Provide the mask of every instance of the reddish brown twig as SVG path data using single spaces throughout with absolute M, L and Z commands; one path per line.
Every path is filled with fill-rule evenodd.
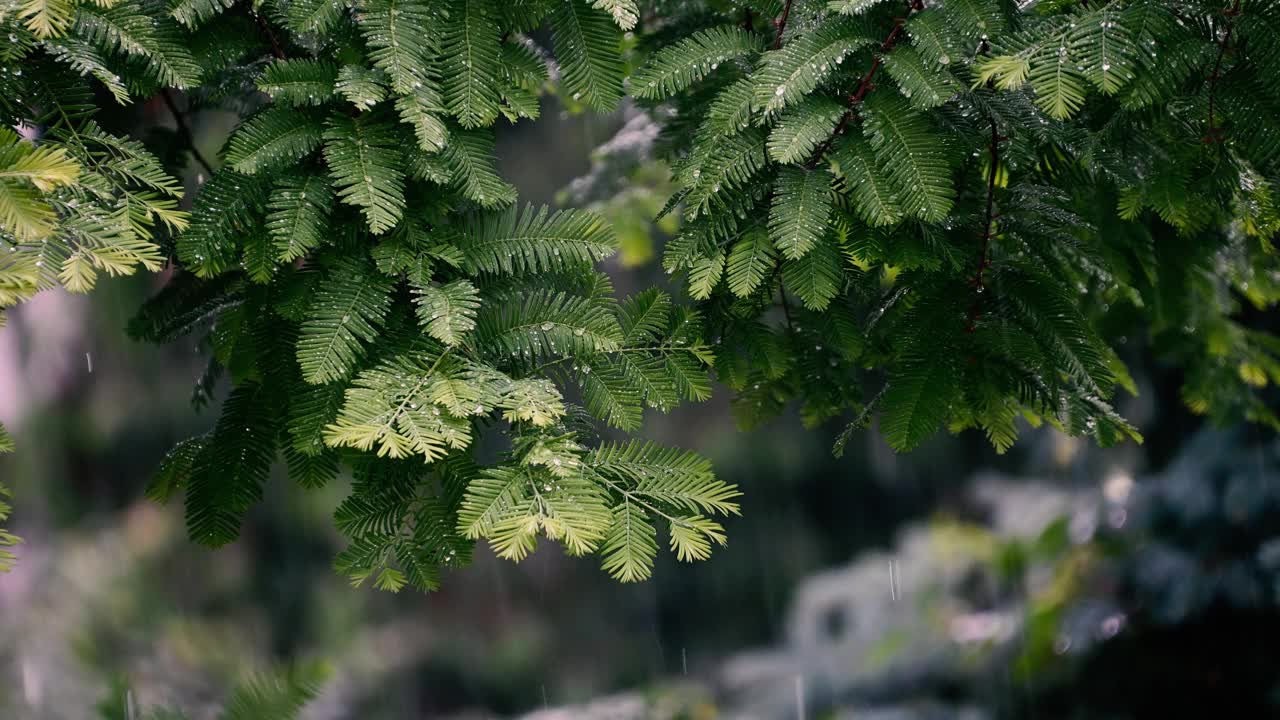
M 776 34 L 772 49 L 776 50 L 780 48 L 782 44 L 782 40 L 792 5 L 792 0 L 786 0 L 781 17 L 775 21 L 777 28 Z
M 874 80 L 883 62 L 883 55 L 894 48 L 904 30 L 906 18 L 923 9 L 923 0 L 910 0 L 907 17 L 897 18 L 893 29 L 881 44 L 868 71 L 864 74 L 855 90 L 848 97 L 848 106 L 831 134 L 816 150 L 808 164 L 812 168 L 816 165 L 838 137 L 844 132 L 848 124 L 856 115 L 858 106 L 875 87 Z

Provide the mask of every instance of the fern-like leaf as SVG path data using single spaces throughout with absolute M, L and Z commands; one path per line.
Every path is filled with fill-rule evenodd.
M 812 97 L 783 113 L 781 117 L 769 136 L 768 149 L 770 157 L 781 163 L 802 163 L 821 145 L 830 137 L 846 111 L 844 103 L 826 97 Z
M 231 135 L 226 156 L 226 163 L 239 172 L 250 174 L 278 169 L 295 163 L 315 150 L 320 146 L 324 129 L 320 116 L 313 111 L 301 110 L 283 106 L 270 106 L 252 117 Z
M 620 32 L 607 15 L 586 5 L 583 0 L 558 0 L 558 6 L 552 16 L 552 34 L 557 56 L 561 64 L 562 82 L 574 99 L 602 112 L 612 110 L 622 96 L 623 67 L 619 50 Z
M 291 0 L 285 9 L 284 22 L 294 32 L 300 34 L 319 34 L 329 31 L 339 20 L 344 15 L 345 3 L 332 0 Z
M 761 37 L 737 27 L 717 27 L 698 31 L 675 44 L 660 50 L 638 71 L 630 79 L 630 94 L 640 98 L 658 100 L 670 97 L 702 79 L 721 64 L 760 51 L 763 45 Z
M 228 699 L 219 720 L 258 720 L 262 718 L 272 718 L 278 720 L 292 720 L 297 717 L 304 707 L 318 696 L 330 675 L 330 670 L 324 663 L 305 661 L 277 670 L 252 676 L 238 684 Z
M 481 130 L 458 130 L 451 133 L 450 140 L 443 153 L 456 186 L 464 196 L 484 207 L 500 207 L 512 204 L 516 196 L 515 189 L 504 181 L 497 173 L 493 158 L 493 132 Z
M 596 262 L 610 256 L 616 251 L 617 241 L 610 227 L 597 214 L 579 210 L 565 210 L 552 213 L 546 207 L 538 208 L 526 207 L 522 213 L 513 206 L 503 212 L 474 215 L 466 224 L 458 242 L 467 268 L 471 273 L 514 274 L 527 274 L 589 268 Z
M 540 292 L 524 295 L 519 303 L 489 302 L 482 307 L 477 319 L 477 343 L 500 356 L 518 355 L 531 358 L 547 358 L 553 354 L 589 357 L 596 353 L 618 350 L 621 339 L 621 332 L 615 317 L 604 307 L 590 299 L 554 292 Z
M 873 152 L 865 139 L 854 136 L 847 136 L 838 144 L 834 156 L 844 191 L 851 197 L 855 211 L 868 225 L 875 226 L 893 225 L 901 221 L 903 213 L 897 195 L 897 191 L 881 170 Z
M 859 49 L 877 42 L 862 34 L 858 25 L 839 19 L 822 24 L 817 30 L 792 38 L 779 49 L 766 52 L 754 79 L 755 105 L 769 113 L 774 113 L 799 102 L 817 88 L 820 83 L 835 72 L 844 59 Z
M 276 259 L 282 262 L 293 262 L 325 242 L 329 225 L 328 221 L 335 199 L 331 181 L 325 175 L 288 176 L 276 182 L 267 205 L 266 229 L 273 241 Z
M 332 268 L 317 290 L 312 312 L 302 326 L 297 346 L 297 359 L 307 383 L 324 383 L 347 377 L 354 371 L 356 361 L 365 354 L 364 344 L 374 340 L 391 304 L 392 282 L 366 262 L 345 259 Z
M 500 399 L 491 391 L 472 396 L 477 400 L 476 410 L 461 415 L 443 411 L 439 405 L 448 405 L 447 399 L 436 390 L 437 384 L 449 382 L 452 366 L 440 367 L 441 356 L 410 354 L 393 358 L 359 374 L 345 392 L 343 406 L 333 423 L 325 427 L 325 444 L 334 447 L 349 447 L 366 451 L 376 449 L 378 455 L 395 459 L 417 456 L 428 462 L 438 461 L 451 450 L 466 448 L 472 439 L 469 415 L 483 413 Z
M 613 519 L 608 533 L 602 543 L 600 550 L 603 557 L 602 568 L 616 580 L 626 583 L 643 581 L 651 576 L 654 562 L 658 549 L 656 538 L 656 530 L 646 513 L 638 505 L 625 500 L 613 512 Z
M 375 66 L 388 74 L 394 92 L 403 95 L 411 94 L 423 87 L 434 83 L 434 69 L 431 60 L 436 49 L 433 26 L 438 20 L 438 16 L 430 4 L 409 0 L 366 0 L 361 11 L 356 17 L 365 41 L 370 49 L 369 58 Z
M 745 297 L 755 292 L 775 266 L 777 255 L 769 235 L 763 232 L 752 232 L 737 240 L 730 251 L 727 262 L 727 281 L 730 291 L 736 296 Z
M 628 31 L 634 29 L 638 21 L 640 12 L 636 0 L 590 0 L 593 8 L 606 12 L 610 15 L 621 30 Z
M 405 209 L 404 189 L 405 175 L 401 154 L 397 148 L 399 138 L 391 122 L 378 114 L 366 114 L 355 118 L 331 117 L 324 132 L 324 156 L 341 200 L 361 209 L 373 233 L 380 234 L 389 230 L 398 223 Z
M 257 82 L 257 88 L 277 102 L 297 106 L 320 105 L 334 96 L 338 70 L 334 63 L 324 60 L 296 58 L 276 61 L 266 67 Z
M 770 235 L 775 245 L 787 259 L 795 260 L 804 257 L 826 234 L 831 208 L 830 196 L 832 177 L 826 169 L 809 170 L 793 167 L 783 167 L 779 174 L 769 220 Z
M 829 0 L 827 4 L 828 9 L 832 11 L 844 15 L 860 15 L 884 0 Z
M 923 352 L 903 358 L 889 377 L 888 386 L 883 396 L 880 428 L 891 447 L 900 452 L 912 450 L 939 428 L 947 417 L 949 405 L 960 391 L 959 378 L 953 354 L 941 350 L 932 352 Z
M 449 109 L 463 127 L 469 128 L 487 126 L 498 116 L 499 30 L 491 14 L 491 5 L 484 0 L 453 0 L 449 5 L 449 15 L 444 25 L 442 48 L 445 96 Z
M 469 332 L 475 328 L 475 314 L 480 305 L 478 291 L 468 280 L 458 280 L 441 286 L 423 286 L 415 288 L 417 314 L 420 322 L 431 336 L 450 346 L 457 346 Z
M 277 391 L 263 384 L 250 382 L 240 385 L 225 402 L 217 425 L 195 460 L 186 489 L 186 517 L 189 534 L 194 541 L 216 547 L 232 541 L 238 536 L 242 515 L 261 498 L 262 488 L 275 456 L 279 417 L 275 410 L 280 399 Z
M 784 286 L 800 297 L 806 308 L 814 310 L 824 310 L 841 289 L 841 258 L 830 242 L 820 242 L 803 256 L 794 260 L 787 260 L 783 263 L 782 274 Z
M 951 209 L 954 193 L 946 146 L 942 137 L 929 124 L 926 118 L 910 108 L 904 99 L 884 94 L 873 94 L 865 104 L 865 133 L 885 175 L 897 191 L 897 199 L 905 212 L 931 222 L 941 221 Z

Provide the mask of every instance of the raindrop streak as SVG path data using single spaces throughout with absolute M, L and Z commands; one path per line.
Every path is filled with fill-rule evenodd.
M 41 706 L 42 692 L 42 685 L 41 678 L 37 670 L 25 660 L 21 662 L 21 681 L 23 698 L 28 706 L 34 708 Z
M 804 720 L 806 716 L 805 706 L 804 677 L 798 674 L 795 679 L 796 716 L 797 720 Z
M 681 654 L 682 656 L 682 669 L 683 675 L 688 676 L 687 659 L 687 653 L 686 648 L 682 648 Z
M 544 706 L 544 709 L 549 709 L 549 702 L 545 684 L 541 684 L 541 690 L 542 698 Z
M 889 560 L 889 575 L 891 595 L 891 600 L 896 602 L 899 597 L 899 576 L 897 570 L 897 565 L 896 560 Z
M 93 374 L 93 365 L 92 358 L 90 353 L 86 352 L 85 356 L 87 364 L 88 373 Z

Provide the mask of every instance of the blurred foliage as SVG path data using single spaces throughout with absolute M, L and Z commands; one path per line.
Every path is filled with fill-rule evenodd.
M 0 526 L 0 573 L 12 569 L 12 563 L 16 560 L 16 556 L 8 549 L 21 542 L 20 538 L 10 533 Z M 12 509 L 7 500 L 11 493 L 8 487 L 0 482 L 0 524 L 8 519 Z M 0 427 L 0 454 L 12 452 L 13 446 L 9 437 L 2 427 Z
M 1135 483 L 1124 474 L 1108 479 L 1096 520 L 1083 524 L 1089 536 L 1080 543 L 1069 540 L 1067 518 L 1054 523 L 1032 545 L 1000 542 L 1000 566 L 1018 583 L 1028 583 L 1036 567 L 1049 574 L 1028 597 L 1024 636 L 1015 664 L 1016 673 L 1037 686 L 1036 704 L 1044 708 L 1069 697 L 1071 710 L 1052 714 L 1056 717 L 1095 717 L 1208 716 L 1220 711 L 1226 701 L 1242 717 L 1271 717 L 1280 711 L 1280 659 L 1262 639 L 1280 629 L 1280 444 L 1272 433 L 1247 430 L 1202 433 L 1189 441 L 1180 459 L 1162 473 Z
M 249 675 L 230 691 L 216 720 L 292 720 L 297 717 L 307 703 L 317 696 L 331 672 L 324 664 L 316 662 L 304 662 L 273 670 Z M 116 676 L 111 683 L 109 694 L 97 705 L 98 717 L 102 720 L 184 720 L 188 717 L 181 708 L 170 706 L 140 708 L 123 676 Z

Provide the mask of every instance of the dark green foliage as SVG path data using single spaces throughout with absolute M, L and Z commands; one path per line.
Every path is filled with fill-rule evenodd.
M 248 120 L 232 135 L 225 157 L 226 163 L 233 169 L 246 174 L 279 169 L 293 164 L 319 147 L 324 129 L 322 119 L 316 112 L 290 108 L 272 104 Z
M 692 26 L 653 43 L 634 94 L 644 100 L 665 100 L 678 117 L 662 121 L 678 188 L 670 203 L 692 221 L 666 248 L 664 267 L 685 276 L 690 296 L 704 303 L 704 331 L 717 339 L 716 375 L 740 393 L 734 406 L 744 424 L 761 422 L 797 400 L 806 423 L 852 415 L 836 449 L 876 418 L 889 445 L 910 451 L 940 429 L 980 429 L 1000 452 L 1012 445 L 1023 422 L 1044 423 L 1106 443 L 1142 438 L 1112 407 L 1118 390 L 1137 392 L 1113 346 L 1136 335 L 1187 367 L 1185 395 L 1192 408 L 1220 419 L 1246 417 L 1280 427 L 1267 395 L 1277 378 L 1276 340 L 1254 316 L 1277 303 L 1274 186 L 1280 175 L 1280 138 L 1264 118 L 1277 101 L 1275 36 L 1261 39 L 1280 17 L 1271 3 L 1178 6 L 1154 0 L 1018 5 L 990 0 L 834 0 L 828 4 L 788 3 L 788 24 L 744 26 L 736 9 L 679 11 L 665 21 Z M 709 71 L 708 54 L 734 58 L 730 73 Z M 765 227 L 774 247 L 761 244 Z
M 181 483 L 187 494 L 187 524 L 192 538 L 204 544 L 218 546 L 234 540 L 238 535 L 241 516 L 258 500 L 276 453 L 275 440 L 278 434 L 280 392 L 264 383 L 248 382 L 238 387 L 226 401 L 218 424 L 191 461 L 187 478 Z

